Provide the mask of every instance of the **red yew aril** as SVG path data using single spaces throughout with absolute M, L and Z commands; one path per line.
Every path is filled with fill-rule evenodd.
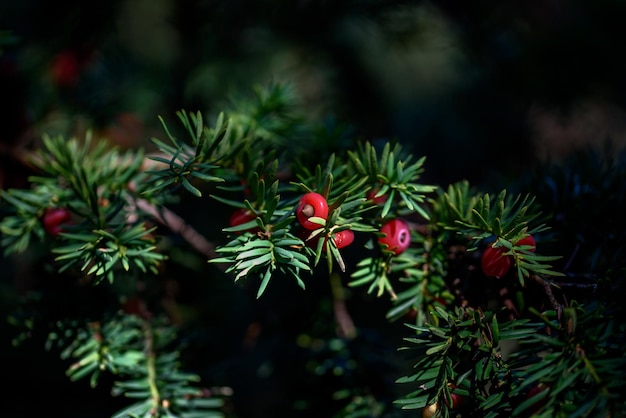
M 528 251 L 533 252 L 535 252 L 536 246 L 536 242 L 533 236 L 532 235 L 528 235 L 528 236 L 519 240 L 515 245 L 518 246 L 528 246 L 532 247 L 528 249 Z
M 481 257 L 481 267 L 484 274 L 489 277 L 501 278 L 506 275 L 510 268 L 512 263 L 511 256 L 503 254 L 507 250 L 503 247 L 493 247 L 490 245 L 485 248 Z
M 241 208 L 234 211 L 231 215 L 229 219 L 229 226 L 237 226 L 255 219 L 256 215 L 246 208 Z
M 338 249 L 344 248 L 350 245 L 354 240 L 354 232 L 350 230 L 344 230 L 332 234 L 332 238 L 335 244 Z M 310 231 L 306 230 L 301 230 L 298 235 L 305 243 L 305 244 L 311 248 L 316 249 L 320 238 L 324 234 L 319 234 L 309 239 Z M 324 252 L 326 250 L 326 246 L 324 244 L 323 248 Z
M 366 192 L 366 199 L 371 201 L 375 204 L 379 205 L 383 205 L 387 200 L 387 196 L 385 195 L 376 196 L 379 191 L 379 189 L 371 189 Z
M 343 230 L 333 234 L 332 239 L 334 240 L 335 244 L 338 249 L 344 248 L 350 245 L 354 240 L 354 232 L 350 230 Z
M 380 232 L 385 234 L 377 239 L 385 250 L 390 251 L 397 255 L 403 252 L 410 246 L 411 240 L 410 228 L 407 222 L 401 219 L 397 218 L 384 224 L 381 228 Z
M 251 221 L 256 219 L 256 214 L 252 212 L 246 208 L 239 208 L 232 213 L 229 219 L 229 225 L 232 227 L 240 225 Z M 256 231 L 259 227 L 255 227 L 248 230 L 248 231 L 252 232 Z
M 449 404 L 447 399 L 445 400 L 446 404 L 450 409 L 454 409 L 459 408 L 462 404 L 464 400 L 463 396 L 455 392 L 456 386 L 452 384 L 449 384 L 451 403 L 451 405 Z
M 64 208 L 47 208 L 42 217 L 43 226 L 46 232 L 50 235 L 54 237 L 58 236 L 63 230 L 63 226 L 69 224 L 71 217 L 71 213 L 68 209 Z
M 312 230 L 318 229 L 323 226 L 319 224 L 311 221 L 308 218 L 315 217 L 326 219 L 328 215 L 328 205 L 326 200 L 320 193 L 310 192 L 302 196 L 296 209 L 296 215 L 299 222 L 305 229 Z

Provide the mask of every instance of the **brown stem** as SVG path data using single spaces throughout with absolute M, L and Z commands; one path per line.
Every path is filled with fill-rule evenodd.
M 209 259 L 216 258 L 215 246 L 188 224 L 180 217 L 166 208 L 158 208 L 147 201 L 139 198 L 135 203 L 138 208 L 151 216 L 158 222 L 170 229 L 172 231 L 179 234 L 197 251 Z M 31 168 L 35 168 L 33 162 L 39 158 L 38 155 L 21 147 L 6 147 L 0 146 L 0 154 L 8 155 L 23 164 Z M 147 158 L 142 169 L 152 169 L 159 163 Z
M 552 287 L 550 283 L 537 275 L 531 275 L 531 278 L 543 287 L 546 294 L 551 304 L 555 310 L 559 311 L 562 307 L 560 303 L 556 299 L 552 291 Z
M 165 207 L 157 207 L 142 198 L 135 201 L 137 208 L 153 217 L 157 221 L 171 230 L 171 231 L 179 234 L 199 253 L 210 259 L 216 258 L 215 245 L 209 241 L 192 227 L 184 221 L 184 219 Z

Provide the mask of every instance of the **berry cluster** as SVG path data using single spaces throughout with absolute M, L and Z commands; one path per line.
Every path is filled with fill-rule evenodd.
M 296 216 L 300 225 L 307 230 L 315 230 L 323 227 L 329 213 L 328 204 L 324 196 L 315 192 L 309 192 L 302 196 L 296 209 Z M 383 249 L 391 252 L 397 255 L 405 251 L 409 246 L 411 242 L 410 228 L 407 222 L 401 219 L 394 219 L 383 224 L 380 230 L 381 234 L 378 241 Z M 354 232 L 348 229 L 334 233 L 332 238 L 337 248 L 343 248 L 351 244 L 354 240 Z M 378 196 L 379 201 L 384 202 L 384 196 Z M 371 192 L 369 196 L 373 200 L 375 193 Z M 316 245 L 315 240 L 310 245 Z
M 308 192 L 301 197 L 295 210 L 296 217 L 303 230 L 302 237 L 308 235 L 305 231 L 314 231 L 324 226 L 329 214 L 329 207 L 326 198 L 318 192 Z M 382 225 L 378 241 L 383 250 L 398 255 L 405 251 L 411 245 L 411 233 L 409 225 L 405 220 L 398 218 L 388 221 Z M 255 219 L 256 215 L 246 208 L 234 210 L 230 217 L 229 222 L 230 227 L 241 225 Z M 333 233 L 331 237 L 338 249 L 345 248 L 353 243 L 355 236 L 353 230 L 347 229 Z M 319 240 L 319 235 L 305 241 L 308 245 L 315 248 Z M 253 232 L 257 229 L 253 228 L 248 230 Z

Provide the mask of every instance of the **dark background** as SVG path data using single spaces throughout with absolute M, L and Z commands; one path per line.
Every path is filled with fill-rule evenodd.
M 584 145 L 602 149 L 608 142 L 618 151 L 626 140 L 624 110 L 626 101 L 624 53 L 626 2 L 605 0 L 484 2 L 442 1 L 233 1 L 169 0 L 66 2 L 62 3 L 27 0 L 0 4 L 0 30 L 12 33 L 16 42 L 4 45 L 0 61 L 1 122 L 0 187 L 22 186 L 27 172 L 12 153 L 16 148 L 33 146 L 42 132 L 70 134 L 92 128 L 124 148 L 148 146 L 148 139 L 160 132 L 157 115 L 170 118 L 180 109 L 219 113 L 229 96 L 245 93 L 252 85 L 280 81 L 292 83 L 311 118 L 333 118 L 353 124 L 359 135 L 369 138 L 396 138 L 417 156 L 427 155 L 425 182 L 443 185 L 465 178 L 486 188 L 500 188 L 524 178 L 542 161 L 559 161 Z M 236 412 L 241 417 L 271 417 L 294 409 L 294 401 L 305 400 L 310 416 L 330 416 L 325 401 L 334 388 L 351 380 L 367 381 L 381 399 L 395 398 L 394 372 L 405 360 L 394 354 L 402 326 L 384 324 L 387 301 L 360 295 L 349 307 L 362 332 L 349 350 L 362 366 L 340 377 L 326 376 L 313 383 L 301 365 L 341 358 L 341 350 L 325 345 L 318 351 L 305 344 L 295 347 L 293 341 L 307 334 L 329 339 L 334 333 L 326 277 L 302 292 L 292 283 L 272 285 L 262 301 L 254 301 L 255 289 L 237 288 L 222 277 L 200 280 L 208 274 L 203 260 L 180 249 L 179 264 L 169 272 L 186 286 L 180 297 L 193 308 L 188 318 L 190 329 L 206 329 L 189 337 L 193 352 L 184 360 L 210 382 L 235 388 Z M 12 328 L 1 324 L 7 390 L 1 394 L 5 416 L 33 416 L 42 410 L 68 417 L 108 417 L 124 403 L 110 398 L 106 380 L 94 391 L 84 382 L 69 384 L 57 354 L 44 352 L 36 338 L 16 350 L 9 346 Z M 53 274 L 26 258 L 2 259 L 0 272 L 4 289 L 29 280 L 49 280 Z M 54 58 L 69 51 L 78 59 L 78 74 L 66 83 L 53 82 Z M 184 201 L 176 209 L 210 234 L 220 227 L 206 220 L 210 208 Z M 6 291 L 1 301 L 8 311 L 13 293 Z
M 379 1 L 153 1 L 68 2 L 61 8 L 53 2 L 28 1 L 4 3 L 0 9 L 0 29 L 11 31 L 19 40 L 2 54 L 3 92 L 7 105 L 4 142 L 23 132 L 26 124 L 40 132 L 76 128 L 76 116 L 83 116 L 82 124 L 123 130 L 124 135 L 109 134 L 112 139 L 134 145 L 147 139 L 157 124 L 156 115 L 167 117 L 182 108 L 217 113 L 228 96 L 247 90 L 251 85 L 275 80 L 292 82 L 311 116 L 333 117 L 355 124 L 364 136 L 396 138 L 412 147 L 417 155 L 428 155 L 428 176 L 443 184 L 463 178 L 481 181 L 500 175 L 515 176 L 526 171 L 535 158 L 559 158 L 578 145 L 605 141 L 624 142 L 625 64 L 623 53 L 625 3 L 620 1 L 527 1 L 523 2 Z M 74 86 L 59 89 L 49 84 L 53 57 L 70 50 L 80 57 L 81 72 Z M 66 117 L 73 114 L 74 126 Z

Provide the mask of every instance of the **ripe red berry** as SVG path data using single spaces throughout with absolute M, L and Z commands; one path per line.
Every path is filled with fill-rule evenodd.
M 63 230 L 63 226 L 68 224 L 71 219 L 71 213 L 68 209 L 64 208 L 49 208 L 45 210 L 42 219 L 43 227 L 48 234 L 55 237 L 59 235 Z
M 354 240 L 354 235 L 353 231 L 349 230 L 343 230 L 345 231 L 340 231 L 333 234 L 332 237 L 336 247 L 339 249 L 344 248 L 350 245 Z M 298 235 L 305 243 L 305 244 L 311 248 L 316 249 L 320 238 L 324 234 L 319 234 L 309 239 L 310 232 L 304 229 L 299 231 Z M 326 251 L 326 246 L 323 246 L 323 250 Z M 325 237 L 325 244 L 327 239 Z
M 332 238 L 334 241 L 337 248 L 340 249 L 349 246 L 354 240 L 354 235 L 353 231 L 349 230 L 343 230 L 333 234 Z
M 520 240 L 514 245 L 519 246 L 525 245 L 523 246 L 532 246 L 527 251 L 534 252 L 536 248 L 536 242 L 533 236 L 531 235 L 526 236 L 528 237 L 523 238 Z
M 385 250 L 390 251 L 397 255 L 405 251 L 410 246 L 411 240 L 410 228 L 407 222 L 401 219 L 397 218 L 384 224 L 381 228 L 380 232 L 384 234 L 384 235 L 378 238 L 379 242 Z
M 505 248 L 501 247 L 493 247 L 489 244 L 484 250 L 481 257 L 481 267 L 484 274 L 489 277 L 501 278 L 506 275 L 510 268 L 512 263 L 511 257 L 505 254 L 504 256 Z
M 326 200 L 320 193 L 310 192 L 303 195 L 300 199 L 299 204 L 296 210 L 296 215 L 299 222 L 305 229 L 314 230 L 322 227 L 322 225 L 313 222 L 308 219 L 311 217 L 317 217 L 326 219 L 328 215 L 328 205 Z
M 232 213 L 229 219 L 229 224 L 231 227 L 240 225 L 251 221 L 256 219 L 256 215 L 247 208 L 239 208 Z M 247 231 L 254 231 L 258 228 L 252 228 Z
M 371 189 L 366 192 L 366 199 L 371 201 L 375 204 L 380 205 L 384 204 L 387 200 L 387 196 L 385 195 L 376 196 L 379 191 L 379 189 Z
M 459 393 L 455 392 L 456 386 L 452 384 L 449 384 L 451 401 L 451 405 L 449 404 L 447 399 L 445 400 L 446 404 L 450 409 L 454 409 L 459 408 L 462 404 L 464 400 L 463 395 L 462 397 Z

